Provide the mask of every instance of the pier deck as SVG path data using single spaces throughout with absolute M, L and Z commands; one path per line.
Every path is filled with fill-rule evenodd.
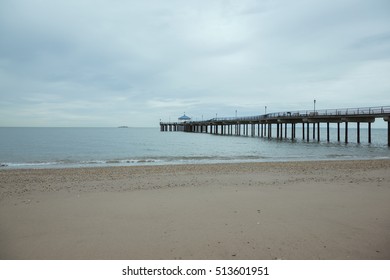
M 348 144 L 348 123 L 356 123 L 357 129 L 357 142 L 360 143 L 360 123 L 368 123 L 368 143 L 372 142 L 371 131 L 371 124 L 378 118 L 382 118 L 388 123 L 388 146 L 390 146 L 390 106 L 381 106 L 379 107 L 351 108 L 343 109 L 294 111 L 288 112 L 280 112 L 253 116 L 241 117 L 228 117 L 216 118 L 200 121 L 178 122 L 160 122 L 160 131 L 178 131 L 227 135 L 240 135 L 266 137 L 271 138 L 275 137 L 279 139 L 288 138 L 292 140 L 296 139 L 296 124 L 302 125 L 302 140 L 310 141 L 310 126 L 312 126 L 312 138 L 320 142 L 320 129 L 321 123 L 326 124 L 327 132 L 327 141 L 330 142 L 330 134 L 329 129 L 330 123 L 337 123 L 337 140 L 341 141 L 340 128 L 342 122 L 345 126 L 344 133 L 344 142 Z M 276 125 L 276 136 L 271 135 L 275 132 L 272 125 Z M 290 126 L 290 131 L 288 135 L 288 126 Z

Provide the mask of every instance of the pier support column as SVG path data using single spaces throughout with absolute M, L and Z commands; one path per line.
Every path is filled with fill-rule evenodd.
M 272 124 L 270 124 L 272 123 L 268 124 L 268 138 L 271 138 L 272 136 Z
M 309 142 L 310 134 L 310 125 L 308 121 L 307 126 L 307 142 Z
M 294 136 L 295 130 L 295 124 L 293 123 L 291 123 L 291 140 L 293 141 L 295 137 L 294 138 L 295 134 Z M 287 131 L 287 126 L 286 128 L 286 133 Z
M 390 148 L 390 120 L 388 119 L 387 118 L 388 128 L 388 145 Z
M 316 123 L 313 123 L 313 141 L 315 138 L 315 129 Z
M 320 123 L 317 123 L 317 140 L 319 143 L 320 139 Z
M 340 124 L 338 121 L 337 126 L 337 141 L 340 142 Z
M 285 123 L 285 137 L 287 140 L 287 123 Z
M 305 140 L 305 123 L 302 123 L 302 139 Z
M 345 143 L 348 143 L 348 123 L 346 120 L 345 125 Z
M 327 142 L 330 142 L 330 133 L 329 122 L 327 122 Z
M 296 136 L 296 123 L 294 123 L 292 124 L 292 128 L 293 132 L 292 130 L 292 136 L 293 134 L 292 140 L 295 140 Z
M 360 122 L 357 122 L 357 143 L 360 143 Z
M 371 143 L 371 122 L 369 122 L 368 125 L 368 143 L 372 144 Z
M 280 126 L 280 139 L 283 139 L 283 123 L 281 123 Z
M 387 127 L 388 125 L 387 129 L 388 145 L 390 148 L 390 116 L 388 116 L 384 118 L 384 121 L 388 122 L 387 123 Z M 370 128 L 371 130 L 371 127 Z
M 279 129 L 280 125 L 281 124 L 277 123 L 277 139 L 279 139 L 279 135 L 280 129 L 280 127 Z

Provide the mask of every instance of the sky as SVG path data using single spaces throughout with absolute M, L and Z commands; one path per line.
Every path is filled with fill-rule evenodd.
M 267 105 L 267 113 L 312 109 L 315 99 L 317 109 L 390 106 L 390 0 L 243 0 L 229 1 L 207 0 L 65 0 L 0 0 L 0 126 L 75 127 L 105 127 L 125 125 L 136 127 L 157 127 L 160 121 L 174 121 L 184 113 L 195 120 L 235 116 L 246 116 L 263 114 Z

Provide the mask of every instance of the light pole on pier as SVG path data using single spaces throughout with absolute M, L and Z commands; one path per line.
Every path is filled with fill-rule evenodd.
M 314 114 L 316 111 L 316 100 L 314 98 Z
M 235 116 L 237 119 L 237 110 L 235 110 Z
M 267 106 L 265 106 L 265 115 L 267 112 Z

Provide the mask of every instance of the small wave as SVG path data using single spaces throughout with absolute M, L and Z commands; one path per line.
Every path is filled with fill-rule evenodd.
M 108 164 L 116 164 L 122 162 L 118 160 L 109 160 L 105 162 Z
M 105 164 L 106 162 L 107 161 L 97 160 L 90 160 L 86 161 L 81 161 L 78 163 L 85 165 L 92 165 L 101 164 Z
M 152 163 L 157 162 L 160 160 L 152 159 L 145 159 L 141 158 L 143 159 L 120 159 L 100 160 L 92 160 L 79 162 L 82 164 L 87 165 L 91 164 L 92 165 L 125 165 L 129 164 L 146 163 Z
M 347 157 L 350 155 L 342 154 L 330 154 L 326 155 L 326 157 L 331 158 L 343 157 Z
M 1 167 L 18 168 L 34 168 L 45 167 L 54 166 L 60 164 L 57 162 L 31 162 L 27 163 L 3 163 L 2 162 Z

